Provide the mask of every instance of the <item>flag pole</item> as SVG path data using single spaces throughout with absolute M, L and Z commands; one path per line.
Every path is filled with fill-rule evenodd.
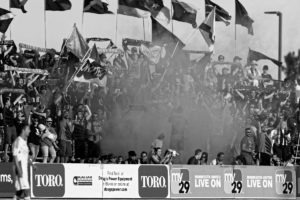
M 115 29 L 116 27 L 115 36 L 115 43 L 117 46 L 117 40 L 118 36 L 117 38 L 118 34 L 118 11 L 119 7 L 117 10 L 116 17 L 116 25 Z M 118 7 L 119 5 L 119 0 L 118 1 Z
M 235 42 L 234 53 L 236 57 L 237 42 L 237 32 L 236 19 L 236 15 L 235 18 Z M 236 1 L 235 3 L 235 11 L 236 9 Z
M 143 17 L 143 31 L 144 37 L 144 41 L 146 41 L 146 37 L 145 28 L 145 19 Z
M 46 21 L 46 0 L 44 0 L 44 28 L 45 42 L 45 48 L 47 48 L 47 36 Z
M 82 34 L 84 34 L 84 5 L 85 1 L 83 1 L 83 6 L 82 17 L 81 26 L 82 24 L 81 30 L 82 28 Z
M 10 40 L 12 40 L 12 23 L 10 26 Z M 11 13 L 11 0 L 9 3 L 9 10 Z
M 177 41 L 176 45 L 171 56 L 172 59 L 176 51 L 179 44 L 179 41 Z

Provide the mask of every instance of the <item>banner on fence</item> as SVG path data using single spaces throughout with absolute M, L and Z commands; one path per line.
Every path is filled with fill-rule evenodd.
M 103 197 L 104 198 L 139 198 L 138 189 L 138 173 L 139 165 L 101 165 L 102 167 L 103 172 L 102 176 L 98 177 L 102 180 L 103 189 L 102 187 Z
M 13 178 L 13 172 L 12 163 L 0 163 L 0 199 L 1 197 L 12 198 L 15 193 L 14 183 Z
M 102 198 L 102 178 L 101 180 L 102 172 L 101 167 L 100 165 L 92 164 L 64 164 L 65 172 L 65 191 L 64 198 Z

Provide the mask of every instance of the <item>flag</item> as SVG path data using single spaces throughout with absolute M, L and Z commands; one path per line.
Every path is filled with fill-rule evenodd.
M 114 12 L 111 12 L 108 8 L 108 3 L 104 0 L 84 0 L 84 7 L 83 12 L 88 12 L 96 14 L 111 14 Z
M 111 39 L 107 38 L 97 38 L 93 37 L 91 38 L 87 38 L 86 40 L 88 44 L 90 41 L 103 42 L 109 42 L 108 46 L 105 48 L 110 49 L 117 49 L 117 47 L 113 42 Z
M 214 7 L 216 7 L 216 21 L 220 21 L 224 22 L 227 26 L 230 24 L 231 17 L 229 13 L 224 9 L 210 0 L 205 0 L 205 11 L 206 17 L 210 14 Z
M 151 13 L 143 6 L 143 1 L 137 0 L 119 0 L 118 14 L 121 14 L 136 17 L 142 18 L 146 18 L 150 17 Z
M 193 8 L 193 7 L 188 4 L 187 3 L 176 0 L 172 0 L 173 12 L 172 20 L 173 19 L 179 21 L 180 21 L 192 24 L 195 29 L 197 25 L 196 21 L 197 11 L 197 10 Z
M 45 0 L 45 10 L 52 11 L 63 11 L 70 10 L 72 6 L 72 5 L 70 1 L 71 0 Z
M 13 15 L 10 11 L 0 8 L 0 32 L 4 34 L 7 30 L 14 17 L 14 13 Z
M 73 54 L 80 59 L 82 59 L 86 54 L 89 48 L 88 45 L 83 37 L 79 32 L 75 24 L 73 30 L 73 31 L 69 39 L 67 40 L 66 45 L 67 50 Z
M 21 9 L 23 13 L 27 13 L 28 12 L 24 9 L 26 8 L 24 7 L 28 0 L 10 0 L 10 8 L 12 8 Z
M 161 22 L 161 23 L 168 24 L 170 23 L 171 16 L 169 8 L 165 7 L 163 3 L 163 0 L 146 0 L 144 4 L 145 8 L 150 12 L 152 17 Z
M 272 61 L 273 63 L 279 66 L 283 65 L 281 64 L 283 63 L 275 59 L 269 57 L 262 53 L 249 49 L 249 51 L 247 60 L 248 66 L 251 62 L 251 61 L 255 60 L 256 61 L 264 59 Z
M 167 45 L 167 49 L 170 49 L 171 51 L 177 46 L 178 49 L 182 49 L 185 45 L 180 39 L 165 27 L 153 18 L 151 16 L 152 24 L 152 42 L 157 45 L 162 46 Z M 178 46 L 177 44 L 178 42 Z
M 253 28 L 252 24 L 254 21 L 249 17 L 248 13 L 242 4 L 237 0 L 236 1 L 236 24 L 239 24 L 247 28 L 248 29 L 248 33 L 252 35 L 254 34 L 253 32 Z
M 100 87 L 102 87 L 106 86 L 106 82 L 107 80 L 106 76 L 107 74 L 107 70 L 101 64 L 101 62 L 95 43 L 92 48 L 92 49 L 89 50 L 89 54 L 84 64 L 83 64 L 74 78 L 74 81 L 95 84 Z
M 159 18 L 159 20 L 166 22 L 164 23 L 169 23 L 170 19 L 170 12 L 168 8 L 164 6 L 163 1 L 161 0 L 149 0 L 145 1 L 137 0 L 119 0 L 119 4 L 118 13 L 121 14 L 126 15 L 143 18 L 147 18 L 151 16 L 155 18 Z
M 199 28 L 201 33 L 205 40 L 208 45 L 210 51 L 213 51 L 214 47 L 215 39 L 215 23 L 216 9 L 215 6 L 209 15 L 208 15 L 204 21 L 200 26 Z

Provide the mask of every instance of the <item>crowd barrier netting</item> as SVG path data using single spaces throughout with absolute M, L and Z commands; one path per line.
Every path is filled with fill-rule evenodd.
M 111 165 L 107 164 L 103 165 L 99 164 L 35 164 L 30 169 L 31 198 L 36 198 L 109 198 L 161 198 L 159 199 L 167 198 L 177 199 L 188 198 L 228 198 L 282 199 L 295 199 L 298 195 L 300 198 L 300 167 L 274 167 L 252 166 L 203 166 L 181 165 L 165 166 L 167 165 Z M 12 163 L 0 163 L 0 197 L 12 197 L 14 193 Z

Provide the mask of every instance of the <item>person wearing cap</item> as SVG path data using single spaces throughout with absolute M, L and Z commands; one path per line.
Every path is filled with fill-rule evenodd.
M 139 159 L 138 161 L 137 155 L 135 151 L 129 151 L 128 154 L 128 158 L 125 162 L 125 164 L 139 164 Z
M 247 76 L 250 82 L 253 86 L 258 87 L 259 85 L 259 80 L 261 79 L 261 75 L 257 68 L 258 65 L 256 61 L 254 60 L 252 60 L 250 66 L 250 67 L 247 72 Z

